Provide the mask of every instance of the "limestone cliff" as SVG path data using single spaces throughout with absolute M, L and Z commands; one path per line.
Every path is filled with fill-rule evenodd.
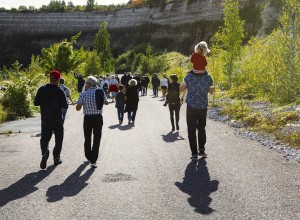
M 111 35 L 112 48 L 115 55 L 116 55 L 130 48 L 134 45 L 146 42 L 150 42 L 157 50 L 176 50 L 185 53 L 189 53 L 195 43 L 201 40 L 208 41 L 222 23 L 222 0 L 194 0 L 191 5 L 186 5 L 185 0 L 173 0 L 162 8 L 150 8 L 146 7 L 134 8 L 125 8 L 112 12 L 88 12 L 42 13 L 0 13 L 0 45 L 2 49 L 0 53 L 0 66 L 8 64 L 17 59 L 25 63 L 30 57 L 31 53 L 39 53 L 40 49 L 64 38 L 69 37 L 81 31 L 82 35 L 78 43 L 88 47 L 93 45 L 94 36 L 103 20 L 108 22 L 108 29 Z M 279 16 L 274 13 L 274 9 L 269 5 L 267 0 L 240 0 L 241 12 L 241 18 L 247 22 L 245 28 L 248 36 L 261 34 L 273 27 L 268 26 L 271 21 L 272 26 Z M 26 55 L 26 59 L 22 58 Z

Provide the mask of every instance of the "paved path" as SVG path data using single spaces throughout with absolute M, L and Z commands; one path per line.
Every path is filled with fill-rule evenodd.
M 270 150 L 255 142 L 241 138 L 235 135 L 233 130 L 223 124 L 208 120 L 207 131 L 208 140 L 207 147 L 208 159 L 192 162 L 188 159 L 190 155 L 185 118 L 185 105 L 181 109 L 180 132 L 171 133 L 168 110 L 159 99 L 148 96 L 141 99 L 135 127 L 124 125 L 119 128 L 114 103 L 105 107 L 103 133 L 98 168 L 93 172 L 84 162 L 83 145 L 82 112 L 76 112 L 72 105 L 65 123 L 65 136 L 62 156 L 63 164 L 54 167 L 49 159 L 47 171 L 38 170 L 41 157 L 39 146 L 39 120 L 33 119 L 11 123 L 16 131 L 21 130 L 21 133 L 15 133 L 10 136 L 0 135 L 0 219 L 193 219 L 300 219 L 300 163 L 288 161 L 275 151 Z

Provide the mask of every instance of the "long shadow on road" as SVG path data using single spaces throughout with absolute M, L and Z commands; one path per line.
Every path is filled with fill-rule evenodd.
M 185 176 L 182 183 L 180 182 L 176 182 L 175 185 L 183 192 L 190 195 L 188 199 L 190 206 L 194 207 L 196 212 L 205 215 L 211 214 L 214 210 L 210 206 L 211 201 L 210 194 L 218 190 L 219 181 L 215 180 L 210 181 L 210 177 L 206 165 L 205 159 L 201 159 L 197 161 L 191 161 L 188 165 L 185 172 Z
M 35 186 L 44 179 L 54 171 L 55 167 L 54 165 L 47 167 L 47 170 L 41 170 L 37 172 L 27 174 L 22 178 L 7 188 L 0 190 L 0 207 L 4 206 L 8 203 L 15 200 L 20 199 L 27 196 L 32 193 L 38 190 L 39 189 Z
M 59 201 L 65 197 L 71 197 L 76 195 L 85 188 L 88 184 L 86 182 L 94 172 L 94 169 L 88 169 L 82 176 L 81 174 L 82 172 L 88 164 L 88 163 L 79 166 L 76 171 L 69 176 L 61 185 L 56 185 L 52 186 L 48 189 L 46 194 L 48 198 L 47 199 L 48 202 L 55 202 Z

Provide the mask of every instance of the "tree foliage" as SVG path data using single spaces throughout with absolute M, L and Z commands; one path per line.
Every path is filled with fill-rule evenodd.
M 110 44 L 110 35 L 107 29 L 107 22 L 103 22 L 100 27 L 96 35 L 96 37 L 94 43 L 98 56 L 99 54 L 101 66 L 104 72 L 108 72 L 112 71 L 113 67 L 113 58 L 111 53 Z
M 242 43 L 244 36 L 244 21 L 241 20 L 239 14 L 239 4 L 237 0 L 225 0 L 224 5 L 224 26 L 220 28 L 220 29 L 214 36 L 214 47 L 215 47 L 214 51 L 221 54 L 222 58 L 221 66 L 223 65 L 222 69 L 224 73 L 228 78 L 228 82 L 226 82 L 227 88 L 231 88 L 233 80 L 234 74 L 234 68 L 235 61 L 239 59 L 242 47 Z

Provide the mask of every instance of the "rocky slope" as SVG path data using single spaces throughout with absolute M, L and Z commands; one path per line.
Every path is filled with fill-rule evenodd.
M 38 13 L 0 13 L 0 46 L 2 49 L 0 52 L 0 66 L 9 64 L 17 59 L 23 63 L 27 63 L 31 57 L 31 53 L 39 53 L 40 49 L 60 40 L 73 35 L 81 31 L 82 35 L 78 43 L 88 47 L 93 45 L 94 36 L 103 21 L 107 21 L 111 36 L 113 53 L 116 55 L 130 48 L 134 45 L 146 42 L 151 42 L 154 47 L 161 50 L 173 50 L 185 53 L 189 53 L 195 43 L 200 40 L 204 40 L 208 41 L 222 23 L 222 0 L 194 0 L 192 4 L 188 6 L 184 0 L 174 0 L 161 8 L 150 8 L 146 7 L 134 8 L 125 8 L 112 12 L 100 12 Z M 240 2 L 242 19 L 246 21 L 245 29 L 248 37 L 254 35 L 263 35 L 266 31 L 270 31 L 276 24 L 278 16 L 278 10 L 269 4 L 267 0 L 241 0 Z

